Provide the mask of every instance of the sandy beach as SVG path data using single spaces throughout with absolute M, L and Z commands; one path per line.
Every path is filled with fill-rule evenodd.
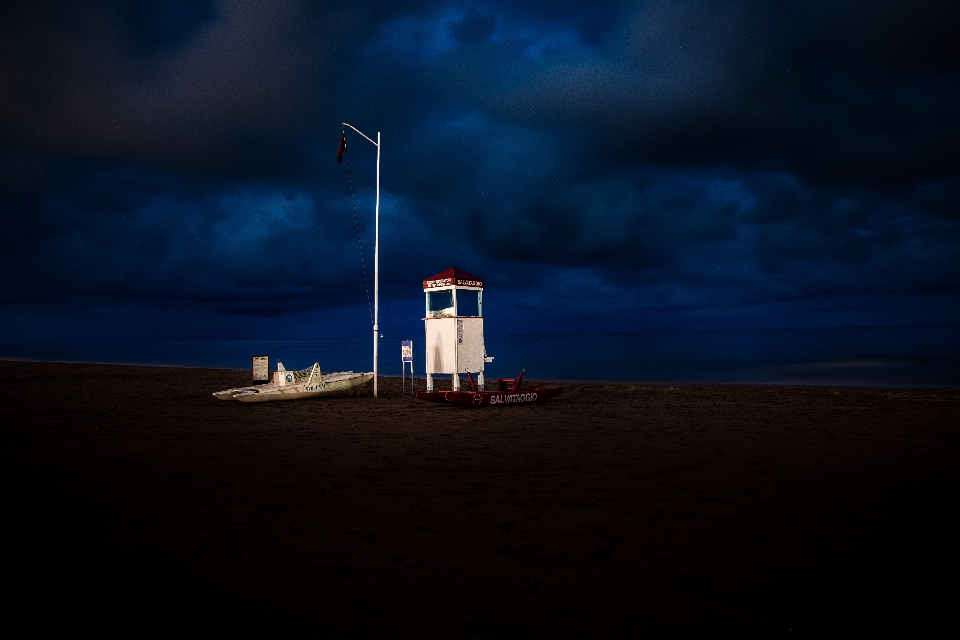
M 91 630 L 106 635 L 498 638 L 834 635 L 840 632 L 929 632 L 951 619 L 957 558 L 955 530 L 948 523 L 960 505 L 960 389 L 875 389 L 710 385 L 564 383 L 565 393 L 546 404 L 475 409 L 422 402 L 399 393 L 399 378 L 381 378 L 381 398 L 365 395 L 252 405 L 215 400 L 210 393 L 249 382 L 249 371 L 0 361 L 4 384 L 0 429 L 7 547 L 5 574 L 16 589 L 6 603 L 7 620 L 32 633 Z

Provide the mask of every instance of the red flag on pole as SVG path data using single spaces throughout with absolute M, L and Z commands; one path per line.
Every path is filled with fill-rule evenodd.
M 345 135 L 345 132 L 342 133 L 337 153 L 337 160 L 338 164 L 342 162 L 342 154 L 346 151 L 347 147 Z

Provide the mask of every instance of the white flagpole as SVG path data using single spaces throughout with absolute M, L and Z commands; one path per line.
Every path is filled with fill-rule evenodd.
M 375 251 L 374 316 L 374 325 L 373 329 L 374 339 L 373 351 L 374 355 L 373 364 L 374 373 L 373 386 L 373 394 L 376 399 L 378 392 L 378 352 L 379 336 L 378 321 L 379 307 L 378 303 L 379 295 L 379 206 L 380 184 L 380 132 L 377 132 L 377 164 L 376 187 L 375 216 Z
M 376 195 L 375 214 L 375 242 L 374 307 L 373 346 L 373 396 L 378 397 L 378 354 L 379 332 L 378 323 L 379 307 L 378 300 L 379 278 L 379 206 L 380 184 L 380 132 L 377 133 L 377 141 L 375 142 L 352 125 L 344 122 L 343 126 L 349 127 L 377 147 Z

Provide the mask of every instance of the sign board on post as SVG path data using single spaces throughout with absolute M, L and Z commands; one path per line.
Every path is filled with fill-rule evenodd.
M 413 340 L 406 340 L 401 342 L 402 372 L 402 392 L 405 391 L 405 379 L 407 363 L 410 363 L 411 383 L 411 391 L 414 392 L 414 375 L 413 352 Z
M 252 377 L 254 384 L 264 384 L 268 382 L 270 378 L 269 365 L 269 355 L 252 356 Z

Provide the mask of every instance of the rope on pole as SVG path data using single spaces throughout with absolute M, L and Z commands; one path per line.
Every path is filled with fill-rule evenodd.
M 372 328 L 374 324 L 373 315 L 369 292 L 369 288 L 365 266 L 364 254 L 363 250 L 354 190 L 352 182 L 352 175 L 349 157 L 349 148 L 348 146 L 343 149 L 346 156 L 348 171 L 348 175 L 350 187 L 357 234 L 364 280 L 364 284 L 368 303 L 368 310 Z M 342 127 L 342 135 L 345 135 L 345 127 Z

